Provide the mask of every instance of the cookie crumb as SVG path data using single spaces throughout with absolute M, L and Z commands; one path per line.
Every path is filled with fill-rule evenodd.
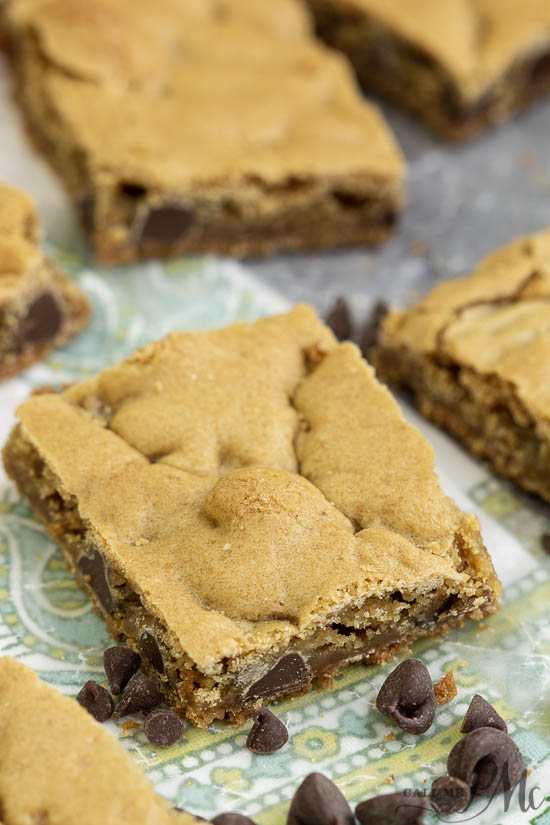
M 384 736 L 384 741 L 386 741 L 395 740 L 396 738 L 394 731 L 390 731 L 389 733 Z
M 457 695 L 457 689 L 454 677 L 453 671 L 449 670 L 444 675 L 438 682 L 434 684 L 434 690 L 437 706 L 442 705 L 454 699 Z
M 134 732 L 141 729 L 142 725 L 134 720 L 128 720 L 121 723 L 119 727 L 123 730 L 120 738 L 124 738 L 133 735 Z

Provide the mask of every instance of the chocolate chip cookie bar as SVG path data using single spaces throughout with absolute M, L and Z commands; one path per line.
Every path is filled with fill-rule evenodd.
M 265 254 L 278 249 L 318 248 L 339 245 L 380 243 L 390 234 L 402 205 L 402 159 L 391 134 L 377 111 L 362 99 L 345 60 L 316 43 L 299 0 L 281 0 L 276 5 L 249 0 L 157 0 L 86 0 L 6 0 L 0 8 L 19 84 L 19 94 L 32 131 L 65 180 L 100 259 L 107 264 L 191 252 L 215 252 L 241 256 Z
M 487 257 L 469 276 L 440 283 L 424 300 L 408 311 L 391 311 L 382 323 L 377 343 L 371 351 L 371 357 L 380 376 L 391 383 L 412 389 L 421 413 L 452 433 L 476 455 L 489 461 L 496 472 L 550 501 L 550 401 L 548 387 L 550 383 L 550 230 L 530 237 L 522 237 Z
M 31 669 L 11 658 L 0 658 L 0 815 L 3 825 L 22 825 L 26 823 L 51 823 L 57 825 L 134 825 L 194 825 L 198 821 L 191 815 L 170 810 L 162 799 L 155 794 L 147 778 L 112 735 L 75 702 L 41 681 Z
M 350 59 L 364 85 L 410 110 L 443 137 L 452 140 L 467 139 L 504 120 L 550 91 L 550 4 L 545 0 L 407 0 L 308 0 L 316 19 L 318 33 L 329 44 L 343 51 Z
M 66 342 L 88 322 L 90 311 L 88 301 L 67 277 L 40 250 L 37 217 L 33 203 L 27 196 L 16 190 L 0 184 L 0 379 L 10 376 L 45 356 L 50 350 Z
M 206 332 L 174 333 L 141 349 L 121 364 L 63 392 L 37 395 L 18 408 L 19 420 L 3 452 L 6 470 L 60 544 L 68 564 L 115 637 L 124 637 L 171 706 L 199 726 L 226 717 L 239 722 L 269 700 L 306 691 L 314 680 L 324 681 L 352 662 L 384 662 L 418 638 L 442 632 L 470 617 L 477 620 L 498 608 L 500 588 L 474 516 L 461 512 L 440 490 L 431 447 L 403 417 L 397 405 L 352 343 L 340 343 L 304 304 L 283 315 Z

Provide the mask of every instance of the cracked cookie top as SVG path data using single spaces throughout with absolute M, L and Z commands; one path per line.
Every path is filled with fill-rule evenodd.
M 546 0 L 393 0 L 345 0 L 346 8 L 357 9 L 368 14 L 432 57 L 447 70 L 465 98 L 478 96 L 518 61 L 535 57 L 550 50 L 550 6 Z M 332 0 L 339 5 L 342 0 Z
M 365 172 L 398 182 L 402 175 L 402 160 L 394 139 L 376 109 L 363 101 L 345 60 L 314 41 L 306 15 L 298 0 L 280 0 L 275 5 L 254 0 L 158 0 L 153 4 L 147 0 L 9 0 L 4 4 L 6 18 L 16 37 L 26 38 L 49 96 L 55 100 L 55 111 L 85 154 L 88 172 L 107 188 L 115 177 L 149 186 L 201 186 L 204 181 L 236 180 L 253 186 L 254 180 L 242 177 L 258 175 L 266 183 L 281 181 L 281 175 L 315 175 Z
M 461 552 L 467 547 L 474 552 L 485 582 L 494 582 L 494 574 L 479 537 L 477 519 L 461 512 L 439 487 L 431 446 L 403 417 L 397 405 L 352 343 L 339 344 L 310 308 L 302 304 L 287 314 L 210 331 L 172 334 L 141 349 L 124 362 L 62 393 L 34 396 L 18 410 L 22 430 L 56 476 L 59 492 L 76 504 L 81 519 L 93 532 L 94 544 L 176 638 L 185 651 L 206 672 L 220 666 L 222 658 L 280 645 L 337 619 L 341 611 L 370 596 L 389 598 L 396 589 L 413 599 L 442 586 L 481 603 L 486 596 L 471 579 Z
M 41 681 L 31 669 L 9 657 L 0 659 L 0 803 L 3 824 L 8 825 L 43 822 L 58 825 L 144 825 L 192 825 L 198 821 L 187 813 L 171 811 L 161 797 L 157 796 L 145 775 L 111 734 L 92 718 L 84 708 Z

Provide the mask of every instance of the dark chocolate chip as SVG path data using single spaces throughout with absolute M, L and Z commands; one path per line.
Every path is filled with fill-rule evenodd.
M 327 314 L 325 321 L 336 337 L 340 341 L 349 340 L 352 336 L 352 322 L 350 310 L 346 299 L 342 297 L 338 297 Z
M 223 813 L 213 818 L 212 821 L 213 825 L 255 825 L 255 823 L 249 818 L 238 813 L 228 812 L 230 813 Z
M 17 331 L 17 337 L 21 345 L 33 345 L 41 343 L 55 337 L 61 329 L 63 320 L 63 312 L 57 300 L 50 292 L 44 291 L 34 298 L 20 322 Z
M 114 695 L 119 695 L 130 679 L 139 669 L 141 662 L 140 656 L 135 652 L 126 647 L 118 646 L 114 646 L 105 650 L 103 657 L 104 668 L 110 685 L 111 691 Z
M 461 811 L 468 805 L 471 795 L 469 786 L 462 780 L 456 777 L 443 776 L 435 780 L 432 786 L 429 799 L 433 808 L 440 813 L 449 814 Z
M 409 733 L 420 734 L 428 730 L 434 719 L 436 706 L 434 689 L 429 672 L 423 663 L 416 659 L 409 659 L 399 664 L 388 677 L 379 691 L 376 701 L 377 708 L 383 714 L 391 718 L 404 730 Z
M 173 244 L 182 239 L 195 220 L 191 210 L 183 206 L 167 206 L 150 209 L 143 224 L 140 235 L 141 241 L 159 244 Z
M 548 531 L 542 536 L 541 540 L 542 546 L 545 552 L 549 555 L 550 555 L 550 531 Z
M 354 818 L 351 809 L 342 793 L 332 781 L 322 774 L 318 773 L 309 774 L 295 792 L 288 814 L 287 825 L 354 825 Z
M 476 729 L 483 727 L 491 727 L 502 731 L 506 733 L 508 729 L 506 723 L 488 701 L 478 694 L 475 694 L 464 717 L 460 730 L 461 733 L 468 733 Z
M 139 646 L 142 653 L 148 660 L 155 669 L 161 673 L 164 673 L 164 663 L 161 651 L 157 640 L 154 634 L 149 631 L 145 631 L 141 636 L 139 642 Z
M 122 698 L 114 714 L 115 718 L 119 718 L 125 715 L 139 712 L 152 710 L 162 702 L 163 697 L 154 684 L 141 670 L 140 670 L 131 677 L 123 692 Z
M 307 687 L 311 682 L 311 673 L 303 657 L 297 653 L 289 653 L 279 659 L 266 675 L 250 686 L 245 695 L 245 700 L 254 701 L 259 698 L 271 697 L 281 693 L 293 692 Z
M 110 614 L 114 611 L 114 600 L 109 585 L 106 567 L 103 557 L 99 551 L 95 550 L 92 556 L 82 555 L 78 560 L 77 565 L 81 573 L 88 578 L 88 583 L 104 610 Z
M 529 80 L 532 85 L 536 87 L 538 86 L 545 87 L 550 84 L 550 52 L 544 52 L 535 58 L 534 58 L 528 68 Z
M 384 301 L 378 301 L 373 308 L 362 330 L 359 344 L 362 355 L 368 359 L 370 350 L 377 344 L 379 332 L 382 322 L 390 310 L 388 306 Z
M 99 722 L 103 722 L 109 719 L 113 715 L 114 705 L 113 699 L 106 689 L 93 680 L 88 680 L 77 695 L 77 702 L 83 707 Z
M 448 757 L 447 768 L 449 774 L 463 780 L 470 788 L 473 796 L 491 796 L 508 791 L 518 782 L 523 772 L 524 766 L 522 755 L 513 741 L 503 732 L 491 727 L 483 727 L 470 732 L 454 746 Z
M 355 813 L 360 825 L 421 825 L 424 821 L 424 815 L 428 809 L 428 801 L 422 794 L 417 795 L 399 792 L 377 796 L 362 802 L 355 808 Z
M 284 724 L 267 708 L 260 708 L 254 711 L 253 717 L 254 721 L 253 726 L 249 733 L 246 741 L 246 745 L 249 750 L 255 753 L 262 754 L 270 754 L 282 748 L 288 742 L 288 732 Z
M 95 225 L 95 199 L 93 193 L 83 193 L 77 201 L 77 207 L 82 226 L 86 233 L 90 234 L 93 232 Z
M 172 710 L 163 710 L 154 711 L 147 716 L 144 723 L 144 733 L 149 742 L 160 747 L 168 747 L 176 743 L 181 738 L 184 728 L 184 724 L 180 717 Z

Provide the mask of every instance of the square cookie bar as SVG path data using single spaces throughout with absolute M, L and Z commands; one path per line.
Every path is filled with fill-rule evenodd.
M 157 796 L 145 775 L 112 735 L 75 702 L 41 681 L 31 669 L 9 657 L 0 659 L 0 812 L 3 825 L 28 825 L 41 823 L 55 825 L 194 825 L 198 821 L 191 815 L 170 810 L 163 799 Z
M 90 595 L 112 634 L 140 652 L 144 670 L 154 679 L 170 704 L 199 726 L 225 716 L 240 722 L 257 706 L 278 697 L 307 690 L 315 679 L 329 678 L 350 662 L 384 662 L 418 638 L 442 632 L 470 617 L 477 620 L 497 609 L 500 588 L 474 516 L 462 513 L 440 490 L 431 447 L 406 420 L 352 343 L 339 344 L 308 306 L 299 306 L 287 314 L 207 332 L 173 334 L 143 348 L 121 364 L 60 394 L 39 394 L 18 408 L 19 420 L 4 451 L 5 468 L 60 544 L 77 581 Z
M 60 271 L 40 250 L 37 217 L 33 203 L 27 196 L 16 190 L 0 184 L 0 379 L 10 376 L 45 356 L 50 350 L 64 343 L 89 322 L 90 308 L 88 301 L 65 274 Z
M 331 45 L 343 51 L 350 59 L 364 85 L 412 111 L 443 137 L 452 140 L 465 139 L 507 119 L 528 104 L 550 91 L 550 4 L 544 0 L 387 0 L 308 0 L 316 19 L 318 33 Z
M 495 471 L 550 501 L 550 230 L 530 237 L 522 237 L 484 259 L 471 275 L 441 283 L 418 305 L 407 311 L 392 311 L 383 322 L 371 358 L 380 376 L 391 383 L 412 389 L 420 410 L 425 416 L 457 437 L 475 454 L 490 461 Z
M 265 254 L 281 248 L 294 249 L 378 243 L 389 235 L 402 205 L 403 162 L 393 138 L 378 112 L 362 99 L 346 61 L 313 40 L 307 16 L 298 0 L 280 0 L 275 4 L 244 0 L 79 0 L 5 0 L 0 9 L 19 84 L 19 95 L 33 133 L 65 180 L 101 261 L 108 263 L 191 252 L 217 252 L 240 256 Z

